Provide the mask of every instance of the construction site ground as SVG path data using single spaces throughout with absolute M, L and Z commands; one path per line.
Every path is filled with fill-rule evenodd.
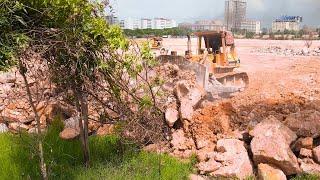
M 250 80 L 250 84 L 247 90 L 238 94 L 230 100 L 236 106 L 248 105 L 263 101 L 291 98 L 294 96 L 301 97 L 311 100 L 320 99 L 320 57 L 314 56 L 279 56 L 276 54 L 268 53 L 252 53 L 253 49 L 276 46 L 284 48 L 294 48 L 301 49 L 305 48 L 305 43 L 301 40 L 284 40 L 280 41 L 274 40 L 257 40 L 237 39 L 235 42 L 238 55 L 241 60 L 241 66 L 238 70 L 247 72 Z M 169 38 L 164 40 L 164 47 L 172 51 L 177 51 L 181 56 L 187 48 L 187 39 L 182 39 Z M 196 39 L 192 39 L 192 51 L 196 53 L 196 48 L 197 44 Z M 316 48 L 320 47 L 320 41 L 313 41 L 312 48 Z

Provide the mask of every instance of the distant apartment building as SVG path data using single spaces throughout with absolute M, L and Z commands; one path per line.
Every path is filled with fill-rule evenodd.
M 141 29 L 152 29 L 153 27 L 153 23 L 152 19 L 143 18 L 142 20 L 141 18 Z
M 140 19 L 131 18 L 127 18 L 125 19 L 120 21 L 120 27 L 123 29 L 130 29 L 132 30 L 137 29 L 141 29 L 141 23 Z
M 246 0 L 226 0 L 225 3 L 225 17 L 224 22 L 227 29 L 228 30 L 241 29 L 241 22 L 245 20 L 246 18 L 246 10 L 247 4 Z
M 273 20 L 272 27 L 272 32 L 284 32 L 285 30 L 292 31 L 299 31 L 301 27 L 302 17 L 300 16 L 282 16 L 274 21 Z
M 241 23 L 241 25 L 240 29 L 245 30 L 249 31 L 247 32 L 252 32 L 256 34 L 260 34 L 261 32 L 261 22 L 259 21 L 254 20 L 250 20 L 246 19 L 247 20 L 243 20 Z
M 163 18 L 156 18 L 153 20 L 154 26 L 153 24 L 153 29 L 163 29 L 176 27 L 176 22 L 174 20 Z
M 224 27 L 222 22 L 221 21 L 207 20 L 200 20 L 202 21 L 197 21 L 194 23 L 183 23 L 179 24 L 179 27 L 184 28 L 191 29 L 189 30 L 196 31 L 220 31 L 224 30 Z
M 172 28 L 177 26 L 175 21 L 171 19 L 161 18 L 148 19 L 148 18 L 137 19 L 131 18 L 127 18 L 125 19 L 120 21 L 120 27 L 123 29 L 163 29 Z
M 115 24 L 119 24 L 119 20 L 117 16 L 113 15 L 107 15 L 105 18 L 109 24 L 114 25 Z

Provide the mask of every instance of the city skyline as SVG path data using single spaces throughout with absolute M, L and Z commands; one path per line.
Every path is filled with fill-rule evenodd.
M 117 15 L 121 18 L 129 17 L 140 18 L 147 18 L 162 17 L 174 19 L 178 22 L 188 22 L 203 19 L 224 19 L 224 6 L 225 0 L 183 0 L 177 0 L 173 1 L 165 0 L 160 1 L 152 0 L 114 0 L 113 2 L 117 9 Z M 270 27 L 273 20 L 282 15 L 295 15 L 303 16 L 304 20 L 303 24 L 314 26 L 319 26 L 320 22 L 316 19 L 320 18 L 320 0 L 247 0 L 248 4 L 247 11 L 247 18 L 261 20 L 263 27 Z

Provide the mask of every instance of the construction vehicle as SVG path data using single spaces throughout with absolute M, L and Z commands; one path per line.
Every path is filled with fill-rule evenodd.
M 214 76 L 216 80 L 217 80 L 224 85 L 238 86 L 247 87 L 249 81 L 247 73 L 243 72 L 237 72 L 236 69 L 240 67 L 240 60 L 237 55 L 235 45 L 234 39 L 232 33 L 228 31 L 222 31 L 218 32 L 214 31 L 210 31 L 206 32 L 197 32 L 193 35 L 197 36 L 198 42 L 197 54 L 193 56 L 191 49 L 191 39 L 188 35 L 188 49 L 186 52 L 186 59 L 195 62 L 206 65 L 209 69 L 209 73 Z M 202 40 L 204 40 L 205 48 L 202 47 Z
M 249 83 L 249 79 L 247 73 L 243 72 L 239 72 L 238 69 L 240 66 L 240 60 L 237 56 L 234 39 L 231 32 L 225 31 L 209 31 L 205 32 L 197 32 L 192 35 L 197 36 L 198 44 L 197 49 L 195 54 L 193 54 L 191 46 L 191 37 L 189 34 L 187 43 L 188 48 L 186 52 L 184 57 L 180 56 L 163 56 L 159 57 L 160 61 L 166 63 L 170 63 L 177 64 L 181 69 L 194 71 L 196 73 L 198 84 L 202 85 L 206 89 L 209 91 L 213 91 L 217 90 L 221 93 L 229 92 L 232 93 L 247 87 Z M 205 44 L 204 48 L 201 44 Z
M 162 47 L 162 43 L 163 39 L 160 37 L 152 37 L 151 45 L 151 49 L 161 49 Z

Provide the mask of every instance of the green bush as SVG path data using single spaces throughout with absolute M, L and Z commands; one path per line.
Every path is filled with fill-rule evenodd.
M 82 164 L 82 154 L 79 141 L 64 141 L 59 138 L 58 134 L 62 128 L 62 124 L 56 120 L 44 136 L 45 159 L 48 167 L 49 178 L 52 179 L 160 179 L 187 179 L 192 169 L 192 163 L 184 163 L 167 155 L 159 155 L 150 153 L 142 152 L 134 145 L 125 145 L 121 144 L 117 137 L 112 136 L 106 137 L 90 137 L 89 143 L 91 151 L 91 161 L 92 167 L 86 170 Z M 0 134 L 0 179 L 41 179 L 41 175 L 38 166 L 38 161 L 36 139 L 32 135 L 24 134 L 19 135 L 5 134 Z M 159 164 L 160 166 L 161 177 L 159 174 Z

